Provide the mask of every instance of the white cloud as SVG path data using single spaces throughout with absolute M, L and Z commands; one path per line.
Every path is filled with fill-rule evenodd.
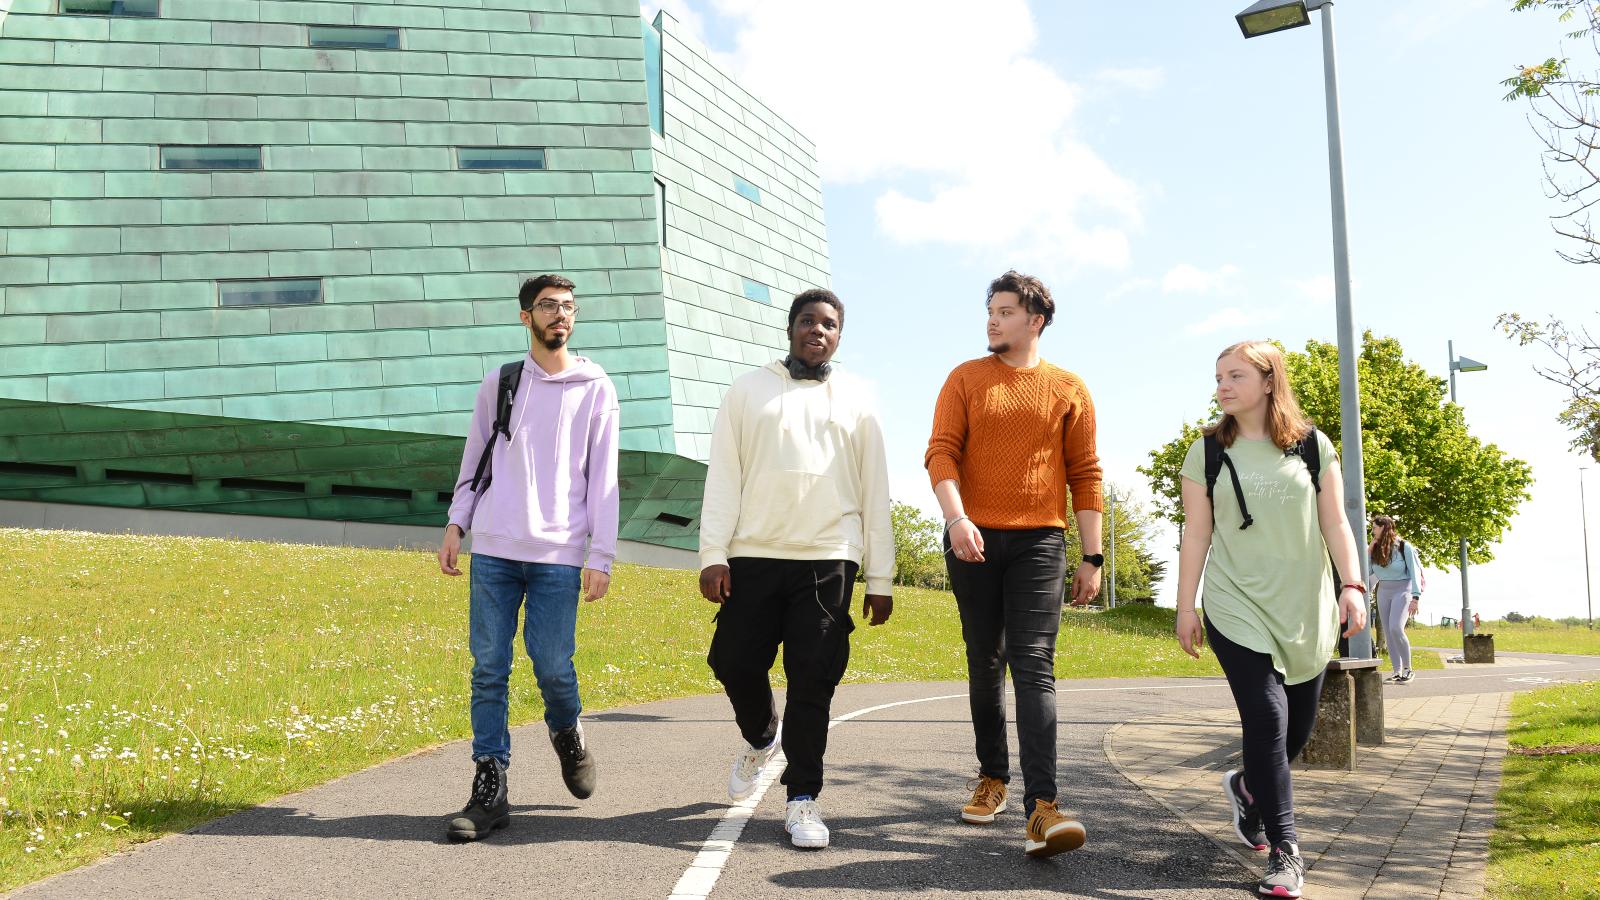
M 975 16 L 969 3 L 952 0 L 817 0 L 804 4 L 771 0 L 707 0 L 727 21 L 736 37 L 728 60 L 739 82 L 816 142 L 823 178 L 839 182 L 889 182 L 875 204 L 880 229 L 894 241 L 962 246 L 995 262 L 1042 271 L 1125 266 L 1130 256 L 1127 232 L 1140 224 L 1140 189 L 1103 160 L 1070 126 L 1081 88 L 1032 54 L 1038 33 L 1026 0 L 992 0 Z
M 1223 330 L 1242 330 L 1248 327 L 1254 327 L 1275 318 L 1275 314 L 1260 312 L 1248 312 L 1236 307 L 1228 307 L 1217 311 L 1205 319 L 1185 326 L 1185 333 L 1194 336 L 1210 335 Z
M 1165 84 L 1165 70 L 1159 67 L 1146 68 L 1105 68 L 1098 71 L 1091 77 L 1094 82 L 1108 86 L 1128 89 L 1143 92 L 1155 91 Z
M 1230 292 L 1233 287 L 1233 283 L 1240 270 L 1236 265 L 1226 264 L 1213 271 L 1206 271 L 1189 264 L 1179 264 L 1169 271 L 1162 280 L 1162 289 L 1164 293 L 1216 294 Z

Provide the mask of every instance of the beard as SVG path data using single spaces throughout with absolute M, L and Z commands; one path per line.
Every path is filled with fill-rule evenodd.
M 535 341 L 543 345 L 549 350 L 557 350 L 562 348 L 567 342 L 570 336 L 570 327 L 566 334 L 553 333 L 535 324 L 530 327 Z
M 992 353 L 1001 354 L 1008 353 L 1011 349 L 1011 345 L 1009 341 L 999 340 L 1001 341 L 991 342 L 988 346 L 988 352 Z

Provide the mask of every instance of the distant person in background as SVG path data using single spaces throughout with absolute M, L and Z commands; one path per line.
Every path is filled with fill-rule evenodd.
M 1414 677 L 1411 665 L 1411 648 L 1404 629 L 1408 619 L 1417 612 L 1421 594 L 1420 569 L 1414 547 L 1398 536 L 1395 520 L 1388 516 L 1376 516 L 1373 521 L 1373 540 L 1369 548 L 1371 563 L 1371 581 L 1375 583 L 1375 593 L 1380 621 L 1384 630 L 1393 673 L 1387 682 L 1399 684 L 1409 683 Z

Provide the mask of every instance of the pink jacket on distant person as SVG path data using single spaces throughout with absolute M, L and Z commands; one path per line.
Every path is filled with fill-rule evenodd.
M 618 480 L 619 404 L 615 387 L 599 365 L 584 357 L 574 357 L 575 366 L 556 374 L 547 374 L 528 355 L 524 358 L 522 376 L 514 398 L 510 419 L 511 438 L 492 433 L 499 376 L 498 366 L 488 373 L 479 387 L 447 522 L 472 533 L 471 552 L 524 562 L 581 566 L 609 573 L 616 553 L 620 499 Z M 492 436 L 494 443 L 488 471 L 490 483 L 476 492 L 470 487 L 483 449 Z

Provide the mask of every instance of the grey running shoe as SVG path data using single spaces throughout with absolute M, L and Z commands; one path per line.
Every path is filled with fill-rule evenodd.
M 447 835 L 452 840 L 471 841 L 485 837 L 494 830 L 509 825 L 509 807 L 505 764 L 489 756 L 478 760 L 471 796 L 465 808 L 448 822 Z
M 568 728 L 550 732 L 550 738 L 560 761 L 563 780 L 571 794 L 578 799 L 587 799 L 594 793 L 597 779 L 597 766 L 593 754 L 587 750 L 583 729 L 580 722 Z
M 1300 898 L 1303 886 L 1305 868 L 1303 860 L 1298 854 L 1298 845 L 1284 842 L 1273 848 L 1269 856 L 1266 873 L 1258 884 L 1258 893 L 1264 896 L 1287 898 Z
M 1229 770 L 1222 779 L 1222 784 L 1230 805 L 1234 830 L 1240 841 L 1258 851 L 1267 849 L 1268 843 L 1264 831 L 1260 814 L 1253 801 L 1246 797 L 1243 786 L 1243 773 L 1237 770 Z

